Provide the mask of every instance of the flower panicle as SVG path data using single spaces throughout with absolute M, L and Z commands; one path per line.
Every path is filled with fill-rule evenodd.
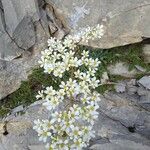
M 64 40 L 60 40 L 51 37 L 48 41 L 48 48 L 41 52 L 41 58 L 39 62 L 40 66 L 43 68 L 45 73 L 50 74 L 57 78 L 60 78 L 61 82 L 57 91 L 51 86 L 47 87 L 41 91 L 40 90 L 35 98 L 43 100 L 43 105 L 47 110 L 51 112 L 51 118 L 47 120 L 35 120 L 33 129 L 37 131 L 39 138 L 39 140 L 44 142 L 49 150 L 70 150 L 81 149 L 89 145 L 89 141 L 94 135 L 93 126 L 95 121 L 98 117 L 98 113 L 97 111 L 99 108 L 98 103 L 100 100 L 100 96 L 95 90 L 99 85 L 100 81 L 96 79 L 95 74 L 101 62 L 97 59 L 90 58 L 89 52 L 86 50 L 80 50 L 78 47 L 79 42 L 87 42 L 94 39 L 102 37 L 104 33 L 104 29 L 103 25 L 98 25 L 95 27 L 89 27 L 82 30 L 79 34 L 75 35 L 68 35 Z M 64 72 L 68 72 L 72 76 L 67 81 L 63 81 Z M 83 66 L 87 68 L 84 71 L 81 69 Z M 76 51 L 80 51 L 80 55 Z

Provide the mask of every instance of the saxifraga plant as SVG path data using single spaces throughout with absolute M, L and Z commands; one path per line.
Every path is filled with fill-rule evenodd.
M 93 126 L 95 121 L 98 117 L 97 109 L 99 108 L 98 103 L 100 100 L 100 96 L 94 89 L 99 86 L 100 81 L 96 79 L 95 74 L 100 63 L 99 59 L 94 59 L 90 58 L 87 50 L 79 49 L 81 48 L 77 45 L 81 42 L 87 42 L 96 38 L 101 38 L 104 33 L 103 25 L 98 25 L 95 27 L 89 27 L 84 29 L 77 35 L 69 35 L 62 40 L 59 40 L 55 38 L 50 38 L 48 41 L 48 49 L 42 51 L 41 59 L 39 62 L 41 67 L 44 68 L 44 72 L 49 74 L 55 78 L 57 78 L 60 84 L 58 89 L 51 86 L 45 88 L 36 96 L 38 100 L 39 99 L 43 100 L 43 106 L 50 111 L 48 119 L 42 120 L 35 120 L 33 128 L 38 132 L 39 140 L 45 142 L 46 147 L 50 150 L 79 150 L 83 148 L 88 146 L 90 140 L 94 135 Z M 68 76 L 67 80 L 63 77 L 67 74 Z

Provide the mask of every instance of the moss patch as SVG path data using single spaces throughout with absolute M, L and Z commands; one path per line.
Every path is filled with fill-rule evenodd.
M 103 85 L 102 85 L 96 88 L 96 91 L 102 94 L 103 94 L 107 91 L 114 91 L 114 84 L 105 84 Z
M 0 116 L 3 116 L 7 114 L 12 109 L 20 105 L 27 106 L 36 101 L 35 95 L 36 97 L 37 93 L 37 92 L 43 88 L 43 86 L 49 86 L 51 85 L 56 88 L 58 87 L 58 81 L 57 81 L 49 75 L 44 73 L 43 70 L 44 69 L 38 68 L 32 71 L 34 72 L 29 76 L 27 81 L 23 81 L 21 84 L 20 88 L 16 91 L 8 96 L 0 102 L 1 107 L 0 108 Z
M 60 82 L 61 81 L 49 75 L 45 74 L 41 68 L 38 68 L 32 71 L 34 72 L 28 77 L 28 81 L 23 81 L 19 89 L 10 95 L 8 96 L 0 102 L 1 107 L 0 108 L 0 116 L 4 116 L 5 115 L 12 109 L 22 104 L 22 105 L 26 106 L 31 104 L 32 103 L 36 100 L 35 95 L 36 97 L 37 92 L 43 88 L 43 86 L 51 86 L 51 85 L 56 89 L 57 89 Z M 122 47 L 119 47 L 111 49 L 93 49 L 85 47 L 82 46 L 81 49 L 89 49 L 91 58 L 97 58 L 102 62 L 98 69 L 96 75 L 98 79 L 100 79 L 104 71 L 108 72 L 107 67 L 108 65 L 113 64 L 114 64 L 121 61 L 125 62 L 129 65 L 129 69 L 131 70 L 135 68 L 135 64 L 141 66 L 147 70 L 147 72 L 150 71 L 150 65 L 145 63 L 142 54 L 142 44 L 133 44 L 135 45 L 130 45 Z M 107 90 L 113 90 L 114 85 L 104 85 L 100 86 L 96 89 L 99 93 L 103 93 Z M 109 75 L 109 77 L 111 82 L 115 82 L 119 80 L 123 80 L 124 78 L 125 77 Z M 65 74 L 65 79 L 67 80 L 69 76 L 68 74 Z M 138 78 L 144 75 L 143 73 L 139 76 L 138 74 L 137 78 Z
M 129 70 L 131 70 L 135 69 L 135 65 L 138 65 L 146 69 L 147 72 L 150 71 L 150 64 L 145 63 L 144 60 L 143 56 L 142 51 L 143 44 L 139 43 L 137 44 L 129 45 L 121 47 L 118 47 L 110 49 L 101 49 L 91 50 L 90 52 L 91 57 L 98 58 L 101 60 L 102 64 L 99 69 L 97 73 L 98 74 L 100 75 L 104 72 L 102 71 L 107 71 L 107 66 L 111 64 L 114 64 L 121 61 L 122 62 L 124 62 L 129 65 Z
M 118 62 L 125 62 L 129 67 L 129 71 L 130 71 L 136 68 L 135 66 L 138 65 L 144 68 L 147 71 L 144 73 L 140 73 L 135 76 L 136 79 L 138 79 L 147 74 L 150 70 L 150 64 L 145 63 L 144 60 L 142 52 L 143 45 L 142 43 L 139 43 L 135 44 L 119 47 L 114 48 L 110 49 L 94 49 L 88 48 L 90 52 L 90 56 L 94 58 L 98 58 L 101 62 L 101 65 L 100 65 L 96 74 L 96 76 L 99 80 L 102 76 L 103 72 L 108 72 L 107 67 L 112 64 L 114 64 Z M 108 84 L 110 85 L 102 85 L 97 88 L 97 91 L 101 93 L 103 93 L 106 91 L 110 90 L 114 90 L 114 85 Z M 110 83 L 111 82 L 116 82 L 118 81 L 127 79 L 127 78 L 122 76 L 116 75 L 112 75 L 108 74 Z M 83 48 L 85 48 L 84 46 Z

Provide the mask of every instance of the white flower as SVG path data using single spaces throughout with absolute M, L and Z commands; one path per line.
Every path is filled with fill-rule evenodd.
M 72 129 L 69 134 L 70 137 L 73 137 L 74 140 L 78 139 L 82 134 L 82 131 L 80 131 L 79 127 L 75 126 L 77 127 L 74 126 L 70 129 Z
M 48 143 L 46 143 L 45 148 L 49 150 L 50 148 L 50 144 Z
M 100 81 L 95 78 L 97 77 L 92 77 L 94 78 L 91 78 L 89 82 L 91 87 L 94 89 L 99 86 Z
M 98 67 L 101 62 L 97 59 L 99 58 L 96 58 L 93 63 L 93 67 L 96 67 L 94 68 Z
M 77 46 L 76 45 L 73 39 L 75 37 L 73 37 L 70 35 L 66 37 L 63 43 L 65 46 L 66 47 L 71 48 L 69 49 L 73 49 Z
M 39 140 L 40 141 L 46 142 L 48 137 L 49 137 L 53 134 L 52 133 L 47 131 L 42 130 L 38 132 Z
M 90 75 L 85 73 L 82 73 L 81 79 L 86 82 L 90 81 Z
M 40 91 L 38 91 L 38 95 L 35 97 L 38 99 L 43 99 L 44 97 L 44 91 L 42 90 Z
M 34 124 L 35 124 L 33 127 L 33 129 L 38 131 L 41 130 L 42 124 L 42 122 L 38 119 L 36 120 L 34 120 Z
M 58 99 L 58 97 L 54 96 L 49 99 L 51 100 L 45 100 L 47 101 L 43 103 L 43 107 L 44 105 L 48 110 L 52 110 L 53 108 L 53 110 L 58 106 L 61 101 L 62 100 Z
M 63 89 L 65 90 L 63 91 L 67 91 L 68 89 L 67 83 L 66 85 L 65 82 L 62 81 L 60 85 L 58 86 Z
M 79 61 L 77 57 L 71 57 L 71 59 L 69 61 L 69 65 L 73 67 L 77 67 L 82 65 L 82 61 L 80 59 Z
M 107 71 L 106 73 L 105 71 L 102 75 L 101 80 L 101 84 L 103 84 L 107 83 L 109 79 Z
M 85 128 L 84 126 L 82 130 L 83 130 L 84 137 L 83 135 L 83 140 L 88 142 L 91 138 L 91 137 L 94 138 L 95 136 L 95 132 L 93 130 L 92 132 L 93 126 L 85 126 Z
M 90 93 L 89 84 L 88 86 L 87 82 L 83 81 L 79 83 L 80 88 L 80 92 L 85 94 L 86 93 Z
M 95 121 L 98 117 L 98 101 L 100 101 L 100 97 L 98 93 L 93 90 L 99 86 L 99 80 L 97 80 L 95 74 L 98 69 L 100 62 L 98 59 L 92 59 L 89 55 L 89 51 L 85 50 L 81 51 L 78 46 L 78 42 L 87 42 L 96 38 L 101 38 L 104 33 L 104 27 L 99 25 L 95 27 L 89 27 L 82 30 L 79 34 L 75 35 L 70 35 L 64 38 L 64 40 L 60 40 L 51 37 L 48 41 L 48 49 L 41 52 L 41 58 L 39 61 L 41 67 L 44 68 L 44 72 L 49 74 L 53 77 L 58 79 L 56 84 L 61 84 L 55 87 L 55 89 L 51 86 L 47 87 L 43 90 L 39 91 L 36 97 L 38 99 L 43 99 L 43 105 L 46 109 L 50 111 L 48 115 L 49 119 L 41 120 L 35 120 L 33 129 L 37 131 L 40 141 L 46 142 L 46 148 L 49 150 L 82 150 L 83 148 L 88 146 L 90 138 L 94 137 L 93 126 Z
M 51 55 L 52 54 L 52 50 L 48 49 L 45 50 L 41 52 L 41 53 L 44 58 L 48 58 L 50 54 Z
M 89 103 L 90 99 L 90 97 L 84 94 L 84 95 L 81 99 L 81 100 L 83 104 L 88 103 Z
M 103 36 L 104 32 L 104 27 L 105 26 L 101 25 L 102 26 L 98 25 L 94 28 L 95 27 L 87 27 L 87 28 L 83 30 L 81 34 L 82 34 L 82 41 L 89 42 L 87 41 L 91 39 L 92 40 L 94 40 L 96 38 L 101 38 Z
M 49 64 L 45 63 L 44 67 L 44 71 L 45 73 L 49 73 L 49 74 L 54 70 L 55 66 L 54 64 Z
M 54 52 L 53 55 L 51 55 L 54 60 L 56 60 L 60 59 L 61 55 L 61 54 L 56 53 L 58 52 Z
M 87 73 L 91 76 L 95 76 L 96 71 L 94 70 L 96 69 L 90 68 L 89 69 Z
M 62 43 L 61 43 L 59 44 L 58 44 L 56 49 L 59 53 L 63 54 L 68 50 L 65 49 L 65 45 L 64 47 Z
M 89 56 L 89 52 L 84 50 L 83 51 L 81 54 L 83 57 L 84 58 L 90 57 Z
M 96 33 L 98 33 L 94 36 L 98 36 L 96 37 L 101 38 L 104 34 L 104 27 L 105 26 L 101 25 L 98 24 L 95 30 L 97 30 Z
M 64 99 L 65 94 L 66 94 L 64 89 L 60 89 L 57 93 L 58 98 L 62 100 Z
M 40 67 L 43 67 L 47 61 L 42 55 L 41 60 L 38 61 L 38 62 L 40 65 Z
M 59 68 L 55 68 L 54 72 L 53 73 L 54 76 L 57 77 L 62 78 L 63 70 L 64 69 Z
M 83 74 L 79 71 L 81 70 L 76 70 L 78 71 L 74 72 L 76 78 L 77 78 L 81 79 L 82 75 Z
M 56 120 L 51 119 L 53 120 L 43 120 L 43 128 L 45 131 L 48 130 L 46 131 L 50 130 L 54 130 L 54 126 L 53 125 L 55 121 Z
M 80 138 L 75 140 L 73 146 L 72 144 L 72 148 L 77 148 L 78 150 L 82 150 L 82 148 L 86 146 L 85 142 Z
M 43 92 L 48 95 L 46 96 L 50 96 L 48 97 L 53 96 L 57 93 L 56 92 L 51 85 L 50 87 L 46 87 L 46 90 Z
M 91 101 L 95 101 L 96 102 L 101 101 L 100 96 L 100 94 L 96 92 L 93 92 L 91 97 Z

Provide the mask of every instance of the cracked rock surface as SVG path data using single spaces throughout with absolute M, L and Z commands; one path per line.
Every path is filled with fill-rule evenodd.
M 25 51 L 33 47 L 39 42 L 35 39 L 37 39 L 36 30 L 36 23 L 39 22 L 42 24 L 42 27 L 46 33 L 45 37 L 55 33 L 59 30 L 64 28 L 62 23 L 59 20 L 56 15 L 55 11 L 54 11 L 52 6 L 44 1 L 45 0 L 28 0 L 24 1 L 20 0 L 0 0 L 0 59 L 8 60 L 12 60 L 17 57 L 19 56 Z M 54 31 L 52 31 L 52 28 L 54 28 Z M 51 8 L 49 9 L 46 8 Z
M 38 65 L 38 61 L 40 56 L 40 51 L 45 49 L 47 45 L 47 40 L 50 36 L 55 34 L 56 38 L 62 38 L 67 32 L 64 27 L 63 23 L 59 19 L 56 14 L 51 5 L 44 2 L 44 0 L 29 0 L 25 1 L 19 0 L 0 0 L 0 100 L 13 92 L 19 88 L 22 81 L 26 80 L 32 69 Z
M 88 45 L 95 47 L 105 48 L 109 48 L 133 43 L 137 42 L 142 41 L 142 37 L 146 37 L 149 38 L 150 36 L 150 26 L 149 28 L 150 19 L 147 14 L 150 14 L 150 1 L 148 0 L 93 0 L 58 0 L 45 0 L 49 3 L 53 4 L 58 11 L 63 15 L 67 25 L 69 26 L 72 31 L 72 32 L 76 32 L 82 27 L 84 27 L 88 25 L 92 26 L 97 24 L 97 23 L 101 24 L 102 23 L 104 24 L 106 28 L 106 32 L 104 37 L 100 40 L 97 40 L 89 42 Z
M 91 139 L 90 144 L 87 150 L 150 150 L 150 107 L 150 103 L 145 104 L 141 102 L 149 101 L 149 98 L 145 99 L 145 101 L 141 100 L 141 96 L 147 96 L 150 92 L 149 90 L 145 88 L 141 85 L 135 79 L 129 80 L 123 81 L 125 89 L 122 93 L 116 92 L 107 92 L 101 97 L 101 101 L 99 103 L 100 108 L 99 109 L 99 117 L 95 124 L 94 128 L 96 135 L 95 139 Z M 37 134 L 32 128 L 33 123 L 34 119 L 46 119 L 49 113 L 46 109 L 42 107 L 42 101 L 37 101 L 27 108 L 24 109 L 25 114 L 21 115 L 15 115 L 15 109 L 7 118 L 3 118 L 0 124 L 0 150 L 45 150 L 43 143 L 39 142 L 38 139 Z M 7 135 L 4 129 L 4 124 L 7 129 Z M 132 86 L 132 90 L 130 89 Z
M 141 41 L 143 37 L 148 38 L 150 37 L 150 29 L 149 24 L 150 20 L 148 16 L 150 12 L 150 0 L 116 0 L 114 3 L 114 0 L 81 0 L 83 1 L 77 0 L 78 1 L 72 0 L 28 0 L 24 1 L 20 0 L 0 0 L 0 48 L 1 58 L 6 59 L 11 59 L 19 55 L 23 51 L 21 50 L 26 50 L 36 44 L 35 40 L 36 36 L 33 26 L 28 28 L 26 26 L 41 20 L 44 28 L 47 33 L 49 32 L 54 35 L 62 37 L 70 30 L 75 33 L 79 31 L 79 28 L 84 27 L 88 25 L 92 26 L 103 23 L 106 28 L 106 32 L 104 37 L 100 41 L 98 40 L 88 43 L 90 46 L 104 48 L 109 48 L 129 44 Z M 30 21 L 26 19 L 28 17 Z
M 103 23 L 106 28 L 105 36 L 100 40 L 96 40 L 87 44 L 90 46 L 102 48 L 109 48 L 133 43 L 137 42 L 142 41 L 142 38 L 150 38 L 150 27 L 149 25 L 150 21 L 149 17 L 150 11 L 150 0 L 116 0 L 114 3 L 114 0 L 68 0 L 24 0 L 0 0 L 0 74 L 2 82 L 0 82 L 0 99 L 1 99 L 18 89 L 21 81 L 27 78 L 28 73 L 31 69 L 37 65 L 37 61 L 35 61 L 35 56 L 32 52 L 29 57 L 24 57 L 24 53 L 27 54 L 34 49 L 34 54 L 38 54 L 40 50 L 45 49 L 47 40 L 50 36 L 54 36 L 60 39 L 62 38 L 70 32 L 78 33 L 80 27 L 84 27 L 88 25 L 92 26 Z M 149 62 L 149 44 L 144 49 L 145 61 Z M 18 77 L 16 77 L 16 67 L 18 71 Z M 25 78 L 21 76 L 23 76 L 23 71 L 25 74 Z M 21 64 L 23 62 L 27 65 Z M 126 70 L 125 67 L 122 71 Z M 35 63 L 31 63 L 33 60 Z M 21 68 L 17 66 L 21 66 Z
M 149 16 L 150 12 L 150 0 L 114 0 L 84 0 L 13 0 L 0 0 L 0 100 L 13 92 L 19 88 L 21 81 L 26 80 L 32 69 L 37 66 L 37 62 L 39 59 L 41 50 L 45 49 L 47 40 L 50 36 L 54 36 L 60 39 L 70 32 L 77 32 L 79 28 L 88 25 L 92 26 L 102 22 L 106 28 L 105 36 L 100 40 L 88 43 L 90 46 L 102 48 L 109 48 L 134 43 L 142 41 L 142 37 L 149 38 L 150 36 L 150 20 Z M 150 150 L 150 94 L 149 77 L 146 77 L 138 81 L 134 80 L 120 82 L 116 87 L 116 92 L 109 92 L 104 94 L 101 98 L 99 113 L 99 118 L 95 125 L 96 137 L 92 139 L 87 150 Z M 36 132 L 32 128 L 34 119 L 41 118 L 45 119 L 48 113 L 42 106 L 40 101 L 39 101 L 24 109 L 21 106 L 13 110 L 11 115 L 6 118 L 3 118 L 0 123 L 0 150 L 45 150 L 43 143 L 39 142 Z M 149 63 L 149 44 L 144 47 L 145 61 Z M 128 74 L 126 66 L 123 66 L 120 72 L 132 78 L 135 73 L 131 72 Z M 15 110 L 22 111 L 26 114 L 20 115 L 16 115 Z M 111 73 L 116 73 L 116 67 L 114 67 L 115 71 Z

